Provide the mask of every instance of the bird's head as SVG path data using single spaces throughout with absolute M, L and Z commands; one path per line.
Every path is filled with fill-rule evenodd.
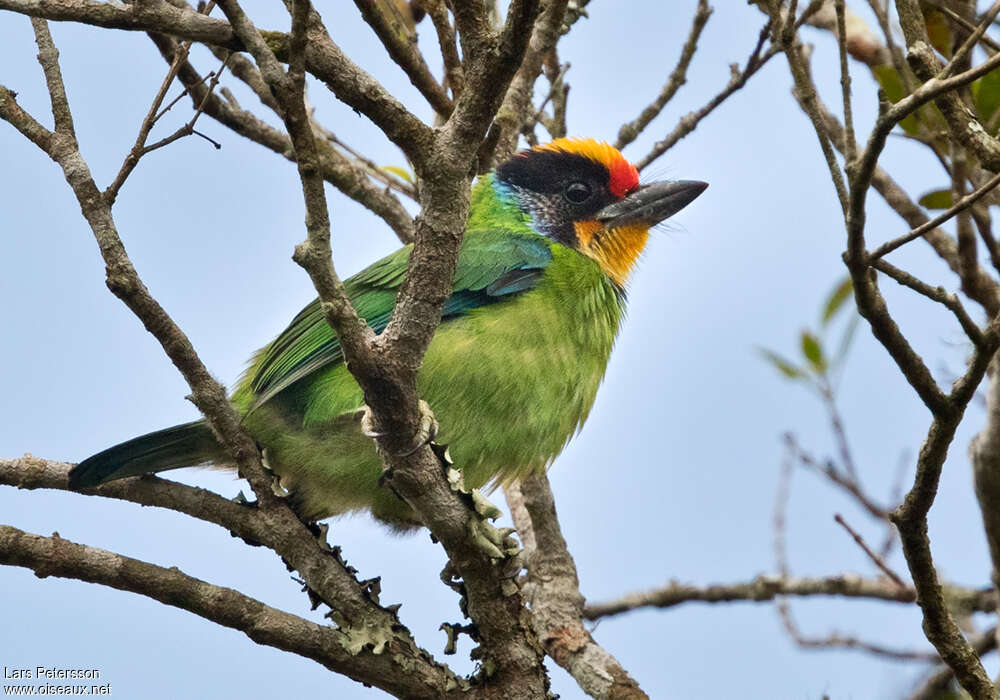
M 647 241 L 650 228 L 678 212 L 704 191 L 708 183 L 693 181 L 663 181 L 640 185 L 637 169 L 613 146 L 597 140 L 562 138 L 517 154 L 496 169 L 492 184 L 499 199 L 511 202 L 530 218 L 530 224 L 536 232 L 596 260 L 608 277 L 623 287 Z

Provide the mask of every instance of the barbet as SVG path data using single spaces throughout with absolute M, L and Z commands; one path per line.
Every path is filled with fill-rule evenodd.
M 476 183 L 451 293 L 443 308 L 442 321 L 426 353 L 419 376 L 418 390 L 431 406 L 440 425 L 436 440 L 447 445 L 469 488 L 506 483 L 547 467 L 588 417 L 624 315 L 626 283 L 648 239 L 650 228 L 684 208 L 708 186 L 700 181 L 669 181 L 640 185 L 637 170 L 611 145 L 588 139 L 560 139 L 515 155 Z M 313 520 L 364 509 L 398 530 L 420 525 L 414 513 L 391 489 L 381 486 L 382 464 L 373 442 L 362 429 L 363 393 L 346 368 L 338 339 L 326 322 L 317 299 L 300 312 L 275 340 L 256 354 L 231 399 L 301 516 Z M 119 478 L 190 466 L 226 467 L 230 459 L 204 421 L 195 421 L 132 439 L 87 458 L 71 471 L 70 484 L 77 489 Z M 346 289 L 358 313 L 379 333 L 386 326 L 407 269 L 411 246 L 406 246 L 346 280 Z

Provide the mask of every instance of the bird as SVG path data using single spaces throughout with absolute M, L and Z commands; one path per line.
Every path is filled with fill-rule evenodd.
M 625 314 L 627 284 L 654 227 L 694 201 L 709 185 L 697 180 L 671 180 L 640 184 L 638 170 L 614 146 L 591 138 L 562 138 L 519 152 L 477 180 L 471 192 L 470 209 L 449 298 L 418 375 L 418 391 L 433 409 L 438 426 L 435 442 L 446 444 L 467 488 L 492 488 L 546 469 L 583 424 L 591 410 Z M 328 325 L 318 299 L 306 306 L 273 342 L 256 352 L 230 398 L 296 512 L 309 522 L 364 509 L 395 531 L 413 530 L 422 523 L 409 505 L 381 481 L 383 463 L 363 423 L 364 400 L 361 388 L 348 371 L 337 336 Z M 70 470 L 70 488 L 81 489 L 116 479 L 190 466 L 235 467 L 203 419 L 137 437 L 88 457 Z M 387 326 L 413 245 L 407 245 L 347 279 L 344 288 L 357 311 L 377 333 Z

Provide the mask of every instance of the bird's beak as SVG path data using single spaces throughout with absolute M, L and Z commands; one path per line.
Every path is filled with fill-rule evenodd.
M 611 204 L 597 212 L 595 218 L 610 229 L 637 224 L 652 226 L 671 217 L 697 198 L 709 186 L 706 182 L 681 180 L 657 182 L 642 186 L 622 200 Z

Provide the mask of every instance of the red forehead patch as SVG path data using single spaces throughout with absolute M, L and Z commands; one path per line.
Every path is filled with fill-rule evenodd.
M 638 187 L 639 183 L 639 178 L 637 169 L 623 157 L 618 152 L 618 157 L 615 162 L 607 164 L 609 169 L 610 176 L 609 187 L 613 195 L 620 199 L 623 198 Z

